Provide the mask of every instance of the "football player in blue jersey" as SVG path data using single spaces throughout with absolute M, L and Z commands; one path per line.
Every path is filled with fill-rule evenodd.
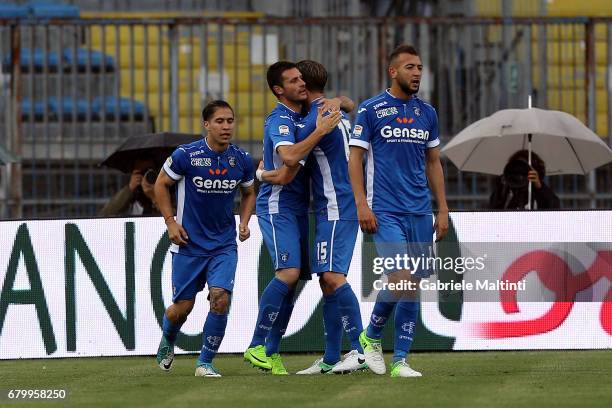
M 391 88 L 360 104 L 350 143 L 349 173 L 355 197 L 360 226 L 364 232 L 372 233 L 379 256 L 393 258 L 400 256 L 429 256 L 435 228 L 436 240 L 441 240 L 448 230 L 448 209 L 445 198 L 443 173 L 439 157 L 438 119 L 434 108 L 417 97 L 423 65 L 417 51 L 411 45 L 401 45 L 390 54 L 388 72 L 391 79 Z M 379 292 L 367 329 L 360 337 L 368 367 L 377 374 L 384 374 L 386 370 L 380 340 L 385 323 L 395 307 L 395 337 L 393 363 L 391 369 L 391 377 L 414 377 L 422 375 L 407 364 L 406 359 L 412 343 L 419 310 L 418 291 L 391 292 L 385 289 Z M 432 274 L 430 267 L 412 271 L 395 269 L 385 272 L 390 283 L 411 281 L 417 289 L 419 280 Z M 434 224 L 432 217 L 430 189 L 437 203 L 438 211 Z M 366 154 L 365 178 L 363 162 Z
M 353 195 L 348 174 L 348 146 L 351 124 L 344 114 L 342 120 L 328 135 L 320 140 L 309 155 L 306 166 L 312 182 L 313 204 L 316 222 L 315 239 L 311 253 L 311 270 L 319 275 L 319 281 L 324 297 L 323 311 L 326 343 L 324 356 L 316 360 L 313 365 L 296 373 L 306 375 L 333 373 L 346 373 L 366 368 L 362 347 L 359 341 L 362 325 L 359 303 L 345 276 L 348 272 L 358 230 L 357 214 Z M 324 89 L 327 82 L 327 71 L 322 64 L 309 60 L 296 63 L 306 85 L 308 112 L 301 122 L 297 124 L 297 141 L 303 140 L 315 130 L 321 102 L 324 98 Z M 258 173 L 265 182 L 277 183 L 287 172 L 290 178 L 296 172 L 286 166 L 279 169 Z M 340 352 L 343 328 L 350 341 L 352 349 L 341 362 Z
M 294 290 L 300 276 L 310 279 L 308 264 L 308 217 L 309 191 L 304 171 L 300 169 L 291 181 L 280 185 L 262 184 L 258 195 L 256 209 L 259 223 L 265 243 L 275 268 L 275 275 L 261 295 L 257 320 L 252 340 L 244 355 L 245 360 L 257 367 L 279 375 L 288 374 L 282 362 L 279 352 L 280 341 L 285 331 L 293 309 Z M 296 139 L 296 124 L 301 118 L 302 105 L 307 96 L 304 81 L 294 62 L 280 61 L 268 67 L 267 80 L 270 89 L 278 99 L 278 104 L 265 120 L 263 150 L 265 167 L 272 169 L 287 166 L 295 168 L 299 163 L 304 163 L 304 159 L 316 144 L 340 122 L 341 114 L 337 106 L 326 116 L 322 115 L 323 109 L 319 113 L 315 127 L 311 134 L 299 143 Z
M 203 126 L 207 130 L 206 137 L 190 144 L 179 146 L 165 163 L 154 186 L 159 208 L 164 218 L 171 243 L 173 304 L 168 307 L 163 318 L 163 333 L 157 355 L 157 363 L 162 370 L 170 370 L 174 359 L 174 343 L 182 325 L 193 308 L 196 296 L 208 284 L 210 309 L 203 328 L 203 344 L 194 375 L 208 377 L 221 377 L 211 362 L 224 338 L 237 261 L 236 226 L 233 208 L 235 194 L 239 187 L 241 194 L 239 236 L 240 242 L 248 239 L 250 234 L 248 223 L 254 208 L 255 200 L 253 163 L 249 154 L 230 143 L 234 126 L 234 111 L 227 102 L 218 100 L 209 103 L 202 111 Z M 177 183 L 177 213 L 175 218 L 171 204 L 169 188 Z

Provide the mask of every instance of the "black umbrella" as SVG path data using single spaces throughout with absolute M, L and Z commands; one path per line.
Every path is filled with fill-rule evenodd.
M 107 158 L 100 164 L 109 167 L 117 169 L 125 173 L 130 173 L 133 169 L 135 161 L 139 159 L 152 159 L 157 165 L 161 165 L 166 158 L 173 152 L 178 145 L 191 143 L 204 137 L 198 134 L 189 134 L 166 132 L 162 132 L 130 137 L 121 145 Z

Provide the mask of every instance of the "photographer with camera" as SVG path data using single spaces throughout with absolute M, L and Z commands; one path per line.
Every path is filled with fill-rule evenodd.
M 158 173 L 158 167 L 152 159 L 139 159 L 135 161 L 128 185 L 119 191 L 103 208 L 100 214 L 103 216 L 111 216 L 124 215 L 128 216 L 149 215 L 160 215 L 155 203 L 154 186 Z
M 528 163 L 528 150 L 520 150 L 513 154 L 504 168 L 503 175 L 497 178 L 495 188 L 490 198 L 490 209 L 507 209 L 520 210 L 528 208 L 528 186 L 531 181 L 532 185 L 531 209 L 556 209 L 560 208 L 560 200 L 555 194 L 543 181 L 545 174 L 545 164 L 541 158 L 533 152 L 531 154 L 531 167 Z

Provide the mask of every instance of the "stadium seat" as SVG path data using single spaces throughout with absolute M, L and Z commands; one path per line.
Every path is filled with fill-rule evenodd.
M 33 0 L 27 3 L 31 17 L 39 19 L 56 19 L 61 18 L 65 19 L 72 18 L 80 18 L 80 10 L 77 6 L 58 3 L 57 1 L 45 0 Z
M 123 97 L 116 98 L 113 96 L 109 96 L 105 97 L 97 97 L 92 100 L 92 109 L 97 115 L 101 116 L 105 111 L 106 118 L 116 119 L 117 115 L 122 120 L 129 120 L 132 107 L 133 105 L 134 119 L 137 120 L 142 120 L 145 113 L 145 106 L 142 102 Z
M 103 72 L 101 71 L 112 72 L 115 70 L 115 62 L 113 57 L 109 55 L 93 49 L 89 52 L 87 48 L 80 48 L 76 49 L 76 56 L 73 48 L 67 48 L 63 50 L 62 56 L 67 69 L 70 70 L 73 65 L 76 65 L 78 72 L 84 72 L 87 70 L 88 62 L 88 58 L 90 58 L 90 65 L 92 72 Z
M 65 120 L 69 120 L 73 119 L 73 112 L 76 113 L 76 120 L 85 120 L 87 116 L 88 102 L 84 99 L 74 99 L 70 97 L 65 97 L 60 100 L 56 97 L 49 97 L 48 102 L 49 108 L 54 117 L 58 118 L 62 118 Z
M 57 72 L 60 59 L 58 54 L 53 51 L 48 51 L 45 53 L 42 49 L 38 48 L 31 49 L 29 48 L 21 48 L 21 70 L 24 72 L 29 72 L 31 64 L 33 67 L 35 72 L 42 72 L 44 69 L 46 59 L 47 69 L 51 72 Z M 9 53 L 4 56 L 3 61 L 3 72 L 10 72 L 12 65 L 12 55 Z
M 23 18 L 27 18 L 29 13 L 28 7 L 14 4 L 0 4 L 0 19 L 8 19 Z
M 28 98 L 24 98 L 21 102 L 21 114 L 22 120 L 27 121 L 38 121 L 43 119 L 45 111 L 45 103 L 40 101 L 32 101 Z M 33 112 L 33 117 L 30 116 Z

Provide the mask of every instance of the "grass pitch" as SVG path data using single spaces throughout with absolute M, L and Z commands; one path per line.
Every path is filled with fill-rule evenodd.
M 241 356 L 220 354 L 214 362 L 224 378 L 194 378 L 195 356 L 178 356 L 171 373 L 166 373 L 157 368 L 154 357 L 108 358 L 88 358 L 0 361 L 0 406 L 133 407 L 183 407 L 196 406 L 217 407 L 278 407 L 289 408 L 312 407 L 463 407 L 574 407 L 609 407 L 612 400 L 612 351 L 569 351 L 561 352 L 544 351 L 540 352 L 491 352 L 413 353 L 410 358 L 411 367 L 423 372 L 423 378 L 393 379 L 368 373 L 347 375 L 303 376 L 292 375 L 280 377 L 262 373 L 243 362 Z M 67 389 L 68 397 L 62 401 L 9 401 L 6 396 L 7 390 L 16 389 Z M 285 355 L 287 370 L 294 372 L 310 365 L 317 355 Z

